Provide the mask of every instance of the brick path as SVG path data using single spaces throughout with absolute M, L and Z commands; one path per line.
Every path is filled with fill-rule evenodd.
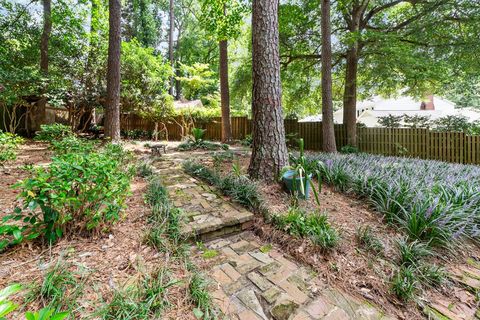
M 156 161 L 155 165 L 167 188 L 175 206 L 183 210 L 186 220 L 182 230 L 185 235 L 208 241 L 203 249 L 214 253 L 211 268 L 208 274 L 212 281 L 210 289 L 214 302 L 229 319 L 240 320 L 273 319 L 279 320 L 336 319 L 387 319 L 380 310 L 369 304 L 336 289 L 326 286 L 318 276 L 308 267 L 297 263 L 274 246 L 264 245 L 249 231 L 243 231 L 251 226 L 253 214 L 236 204 L 230 202 L 212 188 L 184 173 L 180 165 L 184 159 L 202 155 L 199 153 L 177 153 L 173 152 L 163 156 Z M 203 259 L 198 248 L 194 248 L 197 258 Z
M 431 319 L 438 320 L 463 320 L 480 319 L 480 312 L 478 308 L 479 304 L 478 299 L 478 292 L 480 292 L 480 262 L 469 258 L 466 265 L 461 265 L 448 270 L 448 276 L 454 284 L 450 289 L 449 296 L 435 299 L 428 304 L 425 308 L 425 312 Z

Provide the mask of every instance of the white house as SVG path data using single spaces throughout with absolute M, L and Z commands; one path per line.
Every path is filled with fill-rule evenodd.
M 365 125 L 368 127 L 375 127 L 380 126 L 378 122 L 378 118 L 390 115 L 400 116 L 404 115 L 415 116 L 413 115 L 427 116 L 432 120 L 451 115 L 462 115 L 467 117 L 470 122 L 480 120 L 480 112 L 474 109 L 464 108 L 460 109 L 456 109 L 454 103 L 439 97 L 429 96 L 424 101 L 409 97 L 403 97 L 387 99 L 383 99 L 379 97 L 375 97 L 371 100 L 361 101 L 357 103 L 357 122 Z M 338 124 L 343 123 L 343 108 L 334 112 L 334 122 Z M 321 115 L 306 117 L 298 122 L 317 122 L 321 121 Z

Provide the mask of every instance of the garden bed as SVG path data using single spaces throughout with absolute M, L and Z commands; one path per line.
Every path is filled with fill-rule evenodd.
M 476 306 L 475 297 L 458 282 L 449 281 L 438 287 L 423 286 L 417 289 L 415 301 L 420 308 L 414 308 L 414 301 L 406 302 L 399 299 L 392 292 L 392 284 L 402 262 L 400 256 L 397 242 L 406 237 L 404 230 L 398 229 L 394 223 L 387 223 L 385 215 L 375 210 L 370 201 L 361 195 L 350 192 L 342 193 L 333 185 L 323 185 L 320 195 L 320 207 L 315 201 L 312 195 L 309 200 L 302 200 L 298 202 L 299 207 L 309 212 L 317 211 L 326 212 L 329 222 L 340 233 L 340 241 L 334 249 L 329 251 L 321 250 L 310 241 L 289 235 L 259 218 L 255 224 L 257 233 L 265 240 L 281 244 L 287 251 L 298 259 L 314 266 L 324 277 L 327 282 L 364 297 L 384 307 L 388 313 L 394 314 L 402 318 L 423 318 L 423 307 L 442 301 L 449 301 L 450 306 L 459 305 L 457 312 L 465 306 L 475 311 Z M 235 152 L 225 153 L 217 152 L 208 157 L 203 158 L 201 162 L 213 171 L 222 175 L 246 173 L 249 161 L 249 152 Z M 470 249 L 457 251 L 454 254 L 446 249 L 436 247 L 437 255 L 423 258 L 429 266 L 442 265 L 447 272 L 467 265 L 467 259 L 477 260 L 480 253 L 477 246 L 467 240 L 463 243 Z M 270 213 L 284 215 L 295 200 L 286 193 L 279 184 L 259 184 L 258 189 Z M 359 236 L 359 227 L 369 228 L 368 239 L 372 236 L 382 244 L 383 248 L 380 254 L 368 249 Z M 327 155 L 310 154 L 309 157 L 327 157 Z
M 156 270 L 163 269 L 168 271 L 169 277 L 184 281 L 168 288 L 168 300 L 175 308 L 166 308 L 162 314 L 167 318 L 195 319 L 191 311 L 194 308 L 189 300 L 187 291 L 189 274 L 181 260 L 167 258 L 168 253 L 158 251 L 144 243 L 144 238 L 148 228 L 147 218 L 150 210 L 145 204 L 144 196 L 148 182 L 144 179 L 136 177 L 130 182 L 131 195 L 127 197 L 126 208 L 122 213 L 119 221 L 101 230 L 86 234 L 72 234 L 62 238 L 49 247 L 37 240 L 27 241 L 9 248 L 0 254 L 0 289 L 16 282 L 23 285 L 24 290 L 12 299 L 21 306 L 8 319 L 20 319 L 25 310 L 38 310 L 48 305 L 48 301 L 38 296 L 39 285 L 46 280 L 45 276 L 55 269 L 68 271 L 60 276 L 70 279 L 67 296 L 75 298 L 65 302 L 63 310 L 73 307 L 72 318 L 78 319 L 91 317 L 97 313 L 101 319 L 103 308 L 114 298 L 114 293 L 138 282 Z M 51 154 L 46 144 L 35 142 L 29 142 L 21 146 L 16 160 L 8 162 L 0 171 L 2 179 L 0 191 L 0 219 L 12 212 L 15 206 L 20 203 L 17 199 L 18 191 L 11 188 L 14 183 L 29 176 L 29 172 L 22 168 L 26 165 L 49 165 Z

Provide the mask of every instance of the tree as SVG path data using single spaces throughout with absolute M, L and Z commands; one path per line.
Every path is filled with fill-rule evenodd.
M 120 0 L 109 0 L 109 42 L 107 68 L 107 103 L 105 113 L 105 137 L 115 141 L 120 140 L 120 59 L 121 37 L 121 4 Z
M 40 47 L 40 71 L 42 76 L 46 78 L 48 76 L 49 66 L 49 41 L 52 27 L 51 12 L 51 0 L 43 0 L 43 30 L 41 38 Z M 29 118 L 31 119 L 31 126 L 34 131 L 40 130 L 40 126 L 45 120 L 47 97 L 43 95 L 33 110 L 29 110 L 30 114 Z
M 228 62 L 228 40 L 238 37 L 240 30 L 240 26 L 245 9 L 243 5 L 237 0 L 202 0 L 202 8 L 203 10 L 202 21 L 205 27 L 210 33 L 219 42 L 219 65 L 220 87 L 222 118 L 222 142 L 230 142 L 232 138 L 230 118 L 230 94 L 229 85 Z
M 385 116 L 378 117 L 378 123 L 382 126 L 386 128 L 398 128 L 401 126 L 401 122 L 403 118 L 403 116 L 401 115 L 396 116 L 396 115 L 389 114 Z
M 322 58 L 321 56 L 322 64 L 322 124 L 323 146 L 323 151 L 328 152 L 336 152 L 336 146 L 334 129 L 333 112 L 332 87 L 332 76 L 331 72 L 332 66 L 331 31 L 330 12 L 330 0 L 322 0 L 321 6 L 322 18 L 321 16 L 322 46 Z
M 174 17 L 174 0 L 169 0 L 169 38 L 168 42 L 169 46 L 169 61 L 173 71 L 174 67 L 174 50 L 173 52 L 174 46 L 174 42 L 173 38 L 174 34 L 174 26 L 175 22 Z M 169 94 L 173 96 L 174 88 L 174 76 L 172 75 L 170 83 Z
M 287 150 L 285 140 L 285 133 L 281 100 L 281 91 L 278 24 L 278 0 L 254 0 L 252 16 L 252 52 L 253 82 L 252 107 L 253 123 L 253 138 L 252 153 L 248 171 L 251 177 L 257 179 L 263 179 L 267 181 L 275 181 L 281 169 L 288 164 Z

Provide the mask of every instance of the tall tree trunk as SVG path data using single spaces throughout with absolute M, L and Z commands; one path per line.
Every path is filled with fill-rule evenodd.
M 334 129 L 333 112 L 332 85 L 332 76 L 331 72 L 332 66 L 331 31 L 330 12 L 330 0 L 322 0 L 321 9 L 322 14 L 321 21 L 322 47 L 321 57 L 322 67 L 322 124 L 323 146 L 323 152 L 336 152 L 336 145 Z
M 41 44 L 40 48 L 41 50 L 40 65 L 40 69 L 43 74 L 46 75 L 48 74 L 49 60 L 48 50 L 49 48 L 49 40 L 52 26 L 51 17 L 51 0 L 43 0 L 43 32 L 41 38 Z
M 346 128 L 347 138 L 347 144 L 351 146 L 357 146 L 356 128 L 356 124 L 357 82 L 358 56 L 358 45 L 354 44 L 347 50 L 345 84 L 343 102 L 343 122 Z
M 228 67 L 228 44 L 227 40 L 221 40 L 219 43 L 220 58 L 219 65 L 220 81 L 221 103 L 222 125 L 222 142 L 226 143 L 232 140 L 231 126 L 230 117 L 230 103 L 229 90 Z
M 49 41 L 52 27 L 51 14 L 51 0 L 43 0 L 43 30 L 41 38 L 40 49 L 40 69 L 41 73 L 44 77 L 48 77 L 49 65 Z M 31 128 L 34 132 L 40 130 L 40 125 L 45 122 L 46 112 L 47 97 L 42 96 L 30 114 Z M 43 88 L 43 92 L 42 95 L 44 95 L 47 88 Z
M 288 164 L 288 158 L 285 140 L 285 133 L 281 97 L 281 87 L 279 53 L 278 12 L 279 0 L 253 0 L 252 15 L 252 42 L 253 88 L 252 103 L 253 125 L 253 136 L 252 155 L 248 171 L 252 178 L 259 178 L 269 181 L 275 181 L 281 169 Z
M 169 55 L 170 65 L 172 68 L 173 71 L 175 66 L 174 63 L 174 46 L 173 42 L 174 28 L 174 0 L 170 0 L 169 5 Z M 175 77 L 172 75 L 170 82 L 169 94 L 173 96 L 174 92 L 175 82 Z
M 117 141 L 120 140 L 120 65 L 121 43 L 121 0 L 109 0 L 109 43 L 108 54 L 107 77 L 107 103 L 105 115 L 105 136 L 113 141 Z

